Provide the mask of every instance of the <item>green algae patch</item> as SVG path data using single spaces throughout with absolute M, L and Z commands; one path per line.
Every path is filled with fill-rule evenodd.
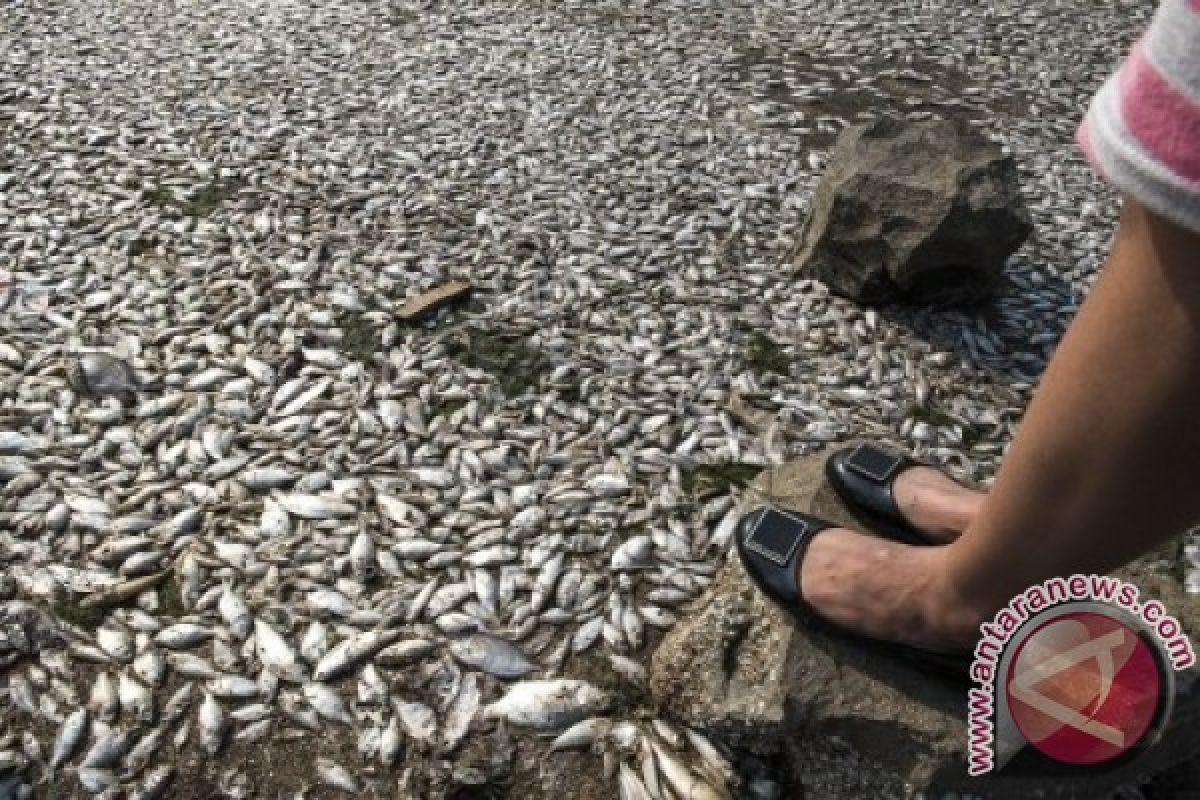
M 752 370 L 761 373 L 772 373 L 782 375 L 790 374 L 791 359 L 787 354 L 783 346 L 765 334 L 756 331 L 751 333 L 745 347 L 743 355 L 743 363 Z
M 548 359 L 522 335 L 513 336 L 499 335 L 463 327 L 445 340 L 449 354 L 465 366 L 486 372 L 496 380 L 506 397 L 519 396 L 535 385 L 549 367 Z
M 763 470 L 763 466 L 737 462 L 723 464 L 701 464 L 682 472 L 682 487 L 688 494 L 727 493 L 733 488 L 744 488 Z
M 158 590 L 160 612 L 164 615 L 177 618 L 182 616 L 187 612 L 183 603 L 180 586 L 174 574 L 169 572 L 165 577 Z
M 350 311 L 344 311 L 337 317 L 337 323 L 342 332 L 342 336 L 338 343 L 338 349 L 348 357 L 363 363 L 370 363 L 377 349 L 375 336 L 372 327 L 362 314 Z
M 88 608 L 81 606 L 75 599 L 68 599 L 54 604 L 53 610 L 56 615 L 65 621 L 77 627 L 87 630 L 94 630 L 103 622 L 107 615 L 107 610 L 102 608 Z

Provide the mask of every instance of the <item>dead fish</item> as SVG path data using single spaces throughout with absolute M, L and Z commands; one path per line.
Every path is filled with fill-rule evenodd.
M 112 722 L 119 712 L 120 706 L 116 689 L 107 673 L 101 671 L 94 682 L 89 702 L 89 708 L 96 714 L 98 718 L 106 722 Z
M 599 497 L 614 497 L 630 492 L 631 485 L 625 476 L 616 474 L 602 474 L 594 476 L 588 480 L 587 485 L 588 489 Z
M 240 640 L 247 639 L 253 627 L 253 618 L 247 605 L 241 594 L 230 588 L 226 588 L 218 604 L 218 610 L 233 636 Z
M 256 619 L 254 624 L 255 638 L 255 652 L 260 662 L 281 678 L 293 682 L 302 682 L 305 677 L 305 671 L 295 652 L 283 637 L 268 624 L 261 619 Z
M 263 491 L 275 489 L 287 488 L 297 481 L 297 476 L 287 469 L 272 467 L 244 470 L 237 476 L 237 480 L 252 491 Z
M 309 625 L 301 639 L 299 650 L 300 656 L 309 663 L 314 665 L 318 662 L 328 649 L 328 627 L 319 620 L 314 620 Z
M 452 655 L 466 666 L 473 667 L 501 678 L 518 678 L 540 669 L 540 665 L 530 660 L 518 646 L 506 640 L 486 634 L 478 633 L 451 642 L 447 647 Z
M 85 495 L 69 494 L 64 496 L 64 502 L 73 513 L 84 515 L 94 515 L 108 518 L 112 513 L 111 507 L 102 499 Z
M 87 736 L 89 718 L 87 710 L 81 708 L 73 712 L 62 724 L 55 740 L 48 765 L 52 772 L 71 758 L 78 747 Z
M 213 664 L 204 658 L 187 653 L 168 653 L 167 661 L 173 671 L 184 677 L 195 679 L 212 679 L 219 675 Z
M 316 683 L 308 683 L 303 686 L 304 697 L 309 704 L 321 717 L 347 725 L 353 725 L 354 720 L 340 695 L 334 690 L 322 684 Z
M 376 557 L 376 549 L 374 541 L 370 535 L 365 530 L 359 532 L 349 552 L 352 569 L 357 578 L 362 581 L 369 581 L 374 579 L 379 573 Z
M 96 644 L 108 655 L 120 663 L 129 663 L 134 657 L 134 644 L 132 635 L 126 631 L 113 628 L 103 627 L 96 630 Z
M 291 519 L 289 515 L 281 506 L 268 497 L 265 501 L 259 524 L 259 530 L 264 536 L 273 538 L 287 535 L 291 529 Z
M 214 632 L 208 628 L 191 623 L 176 623 L 158 632 L 153 638 L 156 643 L 171 650 L 182 650 L 196 647 L 213 638 Z
M 321 782 L 329 786 L 348 792 L 358 792 L 358 786 L 347 769 L 343 766 L 329 759 L 322 757 L 317 759 L 316 771 Z
M 105 608 L 123 604 L 160 584 L 170 573 L 169 569 L 164 571 L 136 578 L 93 592 L 82 599 L 79 604 L 82 608 Z
M 153 693 L 147 688 L 124 672 L 118 675 L 118 698 L 123 710 L 133 715 L 136 720 L 143 723 L 149 723 L 154 717 Z
M 226 674 L 210 680 L 206 685 L 207 691 L 216 697 L 229 700 L 238 700 L 242 701 L 258 697 L 260 690 L 258 683 L 251 678 L 241 675 Z
M 630 538 L 621 544 L 613 553 L 611 560 L 611 568 L 616 571 L 643 569 L 651 565 L 651 560 L 654 549 L 654 542 L 651 537 L 644 535 L 639 535 Z
M 619 766 L 619 800 L 652 800 L 651 796 L 639 777 L 629 766 L 622 762 Z
M 158 800 L 163 797 L 174 776 L 174 768 L 169 765 L 164 765 L 155 768 L 148 773 L 141 786 L 130 794 L 129 800 Z
M 80 769 L 108 769 L 116 766 L 129 750 L 133 743 L 136 733 L 131 730 L 118 730 L 98 738 L 85 755 L 80 765 Z
M 209 755 L 215 755 L 222 747 L 229 724 L 224 712 L 220 705 L 211 693 L 205 692 L 198 714 L 198 723 L 201 745 Z
M 437 649 L 437 642 L 425 639 L 412 639 L 394 644 L 379 651 L 374 659 L 374 663 L 387 668 L 397 668 L 406 666 L 420 660 Z
M 513 685 L 501 699 L 486 707 L 485 712 L 488 717 L 503 717 L 514 725 L 546 729 L 569 725 L 584 718 L 609 709 L 613 701 L 612 695 L 584 681 L 572 679 L 526 681 Z
M 403 636 L 403 632 L 398 630 L 374 630 L 352 636 L 335 646 L 321 658 L 314 670 L 313 676 L 316 681 L 327 681 L 341 676 L 369 659 L 382 649 L 398 641 Z
M 655 743 L 654 749 L 658 765 L 667 783 L 681 800 L 729 800 L 726 795 L 700 779 L 665 749 Z
M 435 713 L 427 706 L 418 702 L 407 702 L 396 700 L 392 704 L 398 718 L 407 735 L 411 738 L 423 742 L 431 742 L 435 736 L 437 722 Z
M 167 728 L 163 725 L 159 725 L 149 731 L 137 742 L 124 759 L 124 765 L 125 769 L 123 777 L 127 779 L 140 773 L 149 763 L 158 750 Z
M 264 719 L 252 723 L 244 727 L 236 733 L 234 738 L 238 741 L 251 743 L 260 741 L 266 738 L 270 733 L 273 723 L 271 719 Z
M 588 748 L 607 734 L 612 724 L 610 719 L 602 717 L 590 717 L 572 725 L 560 734 L 551 744 L 549 750 L 553 752 L 563 750 Z
M 96 795 L 117 783 L 117 777 L 111 770 L 107 769 L 81 767 L 77 773 L 77 779 L 86 792 Z
M 481 697 L 477 675 L 468 672 L 462 679 L 456 696 L 445 716 L 442 732 L 442 744 L 444 752 L 452 752 L 459 744 L 466 733 L 478 710 Z
M 277 504 L 289 514 L 304 519 L 319 520 L 352 516 L 357 512 L 351 504 L 329 498 L 316 495 L 298 494 L 287 494 L 277 497 Z

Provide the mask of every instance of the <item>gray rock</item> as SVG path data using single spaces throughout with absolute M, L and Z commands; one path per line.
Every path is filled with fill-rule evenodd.
M 74 388 L 81 392 L 100 395 L 136 392 L 140 387 L 135 373 L 128 363 L 107 353 L 89 352 L 80 355 L 68 366 L 68 376 Z
M 1019 192 L 1014 159 L 1002 154 L 1000 147 L 961 121 L 935 120 L 912 122 L 886 117 L 847 130 L 840 136 L 814 197 L 812 212 L 801 235 L 795 263 L 801 274 L 821 280 L 834 292 L 863 303 L 873 304 L 900 301 L 946 304 L 974 303 L 988 298 L 999 283 L 1006 260 L 1032 232 L 1031 216 Z
M 659 707 L 728 745 L 766 757 L 778 757 L 797 793 L 828 798 L 939 796 L 950 792 L 983 797 L 1100 797 L 1170 768 L 1195 751 L 1194 727 L 1200 716 L 1200 689 L 1182 692 L 1167 737 L 1153 753 L 1127 770 L 1077 779 L 1034 780 L 998 774 L 985 780 L 967 778 L 964 754 L 966 739 L 966 687 L 957 687 L 846 639 L 827 637 L 797 626 L 755 589 L 734 556 L 716 579 L 713 587 L 663 640 L 651 660 L 651 692 Z M 748 503 L 771 502 L 863 530 L 823 479 L 824 452 L 762 473 L 748 492 Z M 1181 591 L 1136 570 L 1122 576 L 1137 579 L 1148 595 L 1158 597 L 1188 626 L 1196 606 Z

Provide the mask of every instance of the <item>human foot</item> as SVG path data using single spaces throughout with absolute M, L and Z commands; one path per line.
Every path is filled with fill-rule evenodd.
M 941 579 L 945 572 L 941 565 L 944 548 L 912 546 L 840 528 L 832 528 L 815 535 L 795 568 L 796 583 L 805 602 L 823 618 L 844 629 L 866 637 L 905 644 L 937 652 L 962 653 L 970 651 L 976 641 L 979 625 L 985 617 L 982 612 L 971 608 Z
M 843 449 L 831 455 L 825 465 L 828 481 L 848 505 L 870 517 L 864 522 L 876 532 L 898 540 L 924 544 L 951 542 L 967 527 L 982 505 L 984 494 L 960 485 L 943 472 L 873 444 L 864 443 L 856 447 Z
M 907 522 L 936 543 L 946 543 L 954 540 L 965 530 L 981 508 L 985 494 L 959 484 L 944 473 L 931 467 L 917 465 L 901 471 L 894 480 L 892 490 L 897 507 Z

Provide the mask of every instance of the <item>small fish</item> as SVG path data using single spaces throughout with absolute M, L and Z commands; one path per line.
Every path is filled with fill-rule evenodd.
M 488 634 L 477 633 L 452 642 L 447 646 L 452 655 L 466 666 L 475 668 L 501 678 L 518 678 L 540 669 L 540 665 L 530 660 L 520 648 L 511 642 Z
M 611 708 L 613 700 L 612 695 L 584 681 L 572 679 L 526 681 L 516 684 L 499 700 L 486 707 L 485 714 L 490 717 L 501 717 L 518 726 L 544 729 L 562 727 Z
M 619 766 L 619 800 L 652 800 L 652 797 L 638 775 L 623 761 Z
M 162 765 L 150 771 L 141 785 L 129 795 L 129 800 L 158 800 L 163 797 L 174 776 L 174 768 L 169 765 Z
M 218 604 L 218 610 L 233 636 L 240 640 L 246 640 L 253 628 L 253 618 L 247 605 L 241 594 L 231 588 L 226 588 Z
M 614 474 L 598 474 L 588 480 L 587 485 L 588 489 L 599 497 L 614 497 L 630 492 L 631 485 L 625 476 Z
M 314 669 L 313 676 L 316 681 L 327 681 L 343 675 L 369 659 L 382 649 L 398 641 L 404 634 L 399 630 L 374 630 L 352 636 L 330 649 L 320 660 Z
M 213 638 L 214 632 L 208 628 L 191 623 L 176 623 L 158 632 L 154 637 L 156 643 L 171 650 L 183 650 L 196 647 Z
M 214 755 L 222 748 L 229 723 L 222 708 L 211 693 L 205 692 L 198 714 L 198 723 L 201 745 L 209 755 Z
M 375 543 L 371 536 L 365 531 L 360 531 L 351 548 L 349 554 L 353 572 L 358 579 L 365 582 L 373 580 L 379 573 L 379 568 L 377 563 Z
M 71 758 L 71 757 L 87 735 L 89 719 L 87 710 L 81 708 L 69 715 L 60 728 L 52 748 L 51 755 L 48 765 L 52 772 Z
M 564 750 L 588 748 L 607 734 L 612 724 L 609 719 L 602 717 L 591 717 L 571 725 L 552 742 L 549 749 L 553 752 Z
M 268 624 L 261 619 L 256 619 L 254 625 L 255 652 L 260 662 L 269 668 L 281 678 L 293 682 L 302 682 L 305 677 L 305 671 L 295 652 L 283 637 Z
M 245 470 L 238 475 L 237 480 L 252 491 L 262 491 L 285 488 L 292 485 L 298 479 L 291 471 L 280 468 L 260 468 L 256 469 Z
M 252 723 L 244 727 L 236 733 L 234 738 L 238 741 L 251 743 L 261 741 L 269 735 L 272 727 L 272 720 L 268 719 L 264 719 Z
M 444 752 L 452 752 L 459 744 L 466 733 L 478 710 L 481 697 L 477 675 L 467 672 L 460 683 L 459 690 L 444 718 L 442 732 L 442 746 Z
M 655 743 L 654 749 L 658 765 L 667 782 L 680 800 L 729 800 L 724 794 L 700 779 L 664 748 Z
M 397 668 L 407 666 L 421 659 L 436 650 L 438 646 L 436 642 L 425 639 L 412 639 L 394 644 L 379 651 L 374 659 L 374 663 L 387 668 Z
M 347 725 L 353 725 L 354 719 L 348 710 L 341 696 L 331 688 L 319 683 L 308 683 L 303 686 L 304 697 L 309 704 L 321 717 Z
M 153 694 L 149 689 L 124 672 L 118 675 L 118 698 L 123 710 L 133 715 L 139 722 L 148 723 L 153 720 L 154 714 Z
M 138 774 L 148 765 L 151 759 L 157 752 L 166 730 L 165 726 L 160 725 L 148 732 L 137 742 L 124 759 L 125 772 L 124 777 L 128 778 Z
M 435 713 L 427 706 L 418 702 L 407 702 L 396 700 L 393 704 L 394 709 L 406 733 L 410 738 L 424 742 L 431 742 L 435 734 L 437 721 Z
M 77 777 L 81 786 L 90 794 L 96 795 L 117 783 L 117 777 L 111 770 L 98 768 L 82 767 L 77 771 Z
M 107 654 L 116 661 L 120 663 L 129 663 L 134 657 L 134 645 L 133 638 L 127 631 L 105 627 L 96 630 L 96 641 L 98 646 Z
M 98 737 L 84 757 L 80 765 L 81 769 L 108 769 L 116 766 L 129 750 L 132 745 L 136 734 L 131 730 L 120 730 Z
M 353 506 L 343 502 L 322 496 L 305 494 L 287 494 L 277 497 L 278 505 L 289 514 L 303 519 L 320 520 L 353 516 L 356 512 Z
M 616 571 L 643 569 L 650 566 L 655 545 L 651 537 L 644 535 L 639 535 L 630 538 L 621 544 L 613 553 L 611 559 L 611 568 Z
M 149 575 L 139 577 L 98 590 L 84 597 L 79 604 L 82 608 L 102 608 L 120 605 L 163 582 L 169 573 L 169 569 Z
M 378 756 L 383 766 L 388 767 L 394 766 L 400 755 L 403 743 L 400 727 L 399 714 L 393 714 L 387 726 L 380 737 Z
M 316 766 L 316 772 L 322 783 L 347 792 L 357 792 L 359 788 L 348 770 L 343 766 L 329 759 L 322 757 L 317 759 Z
M 132 668 L 135 674 L 144 682 L 152 687 L 159 688 L 165 679 L 167 670 L 167 663 L 161 652 L 157 649 L 148 649 L 133 661 Z
M 112 722 L 119 712 L 120 706 L 116 689 L 107 672 L 100 672 L 94 682 L 89 702 L 89 708 L 102 720 L 106 722 Z
M 222 699 L 241 700 L 253 699 L 259 696 L 259 685 L 255 680 L 241 675 L 230 675 L 226 674 L 209 681 L 206 685 L 207 690 L 214 696 Z

